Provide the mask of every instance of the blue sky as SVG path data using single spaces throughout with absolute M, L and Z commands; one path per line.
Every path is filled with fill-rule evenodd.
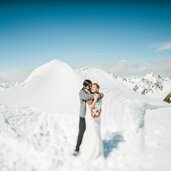
M 94 64 L 103 65 L 122 60 L 146 62 L 152 62 L 166 58 L 171 58 L 171 4 L 162 4 L 153 2 L 149 4 L 123 3 L 105 3 L 105 0 L 103 4 L 93 3 L 81 4 L 63 3 L 25 4 L 0 4 L 0 70 L 25 69 L 34 68 L 55 58 L 60 59 L 75 67 L 88 64 L 96 65 Z M 168 44 L 168 48 L 162 47 Z

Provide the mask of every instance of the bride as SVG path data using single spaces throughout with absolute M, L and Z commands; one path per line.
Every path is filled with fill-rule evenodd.
M 101 97 L 98 101 L 99 93 L 98 95 L 100 86 L 96 83 L 93 83 L 92 86 L 91 90 L 94 95 L 94 100 L 88 100 L 86 103 L 86 114 L 85 118 L 86 122 L 86 128 L 83 139 L 80 149 L 80 157 L 85 160 L 88 160 L 97 158 L 101 156 L 104 156 L 103 144 L 101 139 L 100 126 L 100 121 L 101 107 L 102 101 Z

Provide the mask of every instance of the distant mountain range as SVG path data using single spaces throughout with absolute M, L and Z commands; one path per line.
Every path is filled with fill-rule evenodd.
M 171 76 L 165 77 L 158 75 L 152 72 L 142 76 L 118 76 L 113 73 L 110 73 L 114 78 L 125 86 L 139 93 L 144 95 L 158 98 L 163 100 L 171 91 Z M 8 83 L 6 82 L 0 83 L 0 91 L 4 89 L 12 87 L 17 85 L 20 84 L 17 80 L 15 83 Z M 89 69 L 89 67 L 83 67 L 77 70 L 78 71 L 83 71 Z
M 143 76 L 129 76 L 125 77 L 121 76 L 117 76 L 113 73 L 110 74 L 117 80 L 118 80 L 123 84 L 133 90 L 141 94 L 153 97 L 156 97 L 160 99 L 162 98 L 163 99 L 170 91 L 171 93 L 171 77 L 163 77 L 152 72 Z
M 1 82 L 0 85 L 0 90 L 3 89 L 9 88 L 15 86 L 19 84 L 19 82 L 17 80 L 15 83 Z

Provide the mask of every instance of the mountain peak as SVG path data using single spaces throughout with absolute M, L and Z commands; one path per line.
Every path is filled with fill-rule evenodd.
M 54 59 L 49 62 L 38 67 L 31 72 L 31 73 L 23 83 L 22 83 L 23 85 L 29 82 L 34 79 L 38 79 L 36 78 L 42 76 L 59 75 L 59 73 L 65 75 L 70 74 L 68 73 L 72 73 L 74 72 L 72 68 L 67 64 L 57 59 Z
M 56 59 L 40 66 L 32 71 L 32 72 L 25 81 L 20 84 L 20 86 L 17 86 L 4 93 L 8 94 L 9 99 L 4 98 L 0 100 L 7 104 L 11 104 L 19 106 L 33 106 L 43 111 L 68 114 L 75 113 L 79 112 L 79 99 L 78 94 L 80 89 L 82 85 L 82 80 L 76 72 L 67 64 Z M 73 102 L 72 106 L 64 108 L 63 104 L 70 104 L 68 103 Z M 8 95 L 4 95 L 5 98 Z

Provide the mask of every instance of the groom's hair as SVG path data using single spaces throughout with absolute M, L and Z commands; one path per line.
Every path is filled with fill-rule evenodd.
M 89 84 L 93 84 L 92 83 L 90 80 L 86 79 L 83 83 L 84 88 L 85 87 L 89 85 Z

